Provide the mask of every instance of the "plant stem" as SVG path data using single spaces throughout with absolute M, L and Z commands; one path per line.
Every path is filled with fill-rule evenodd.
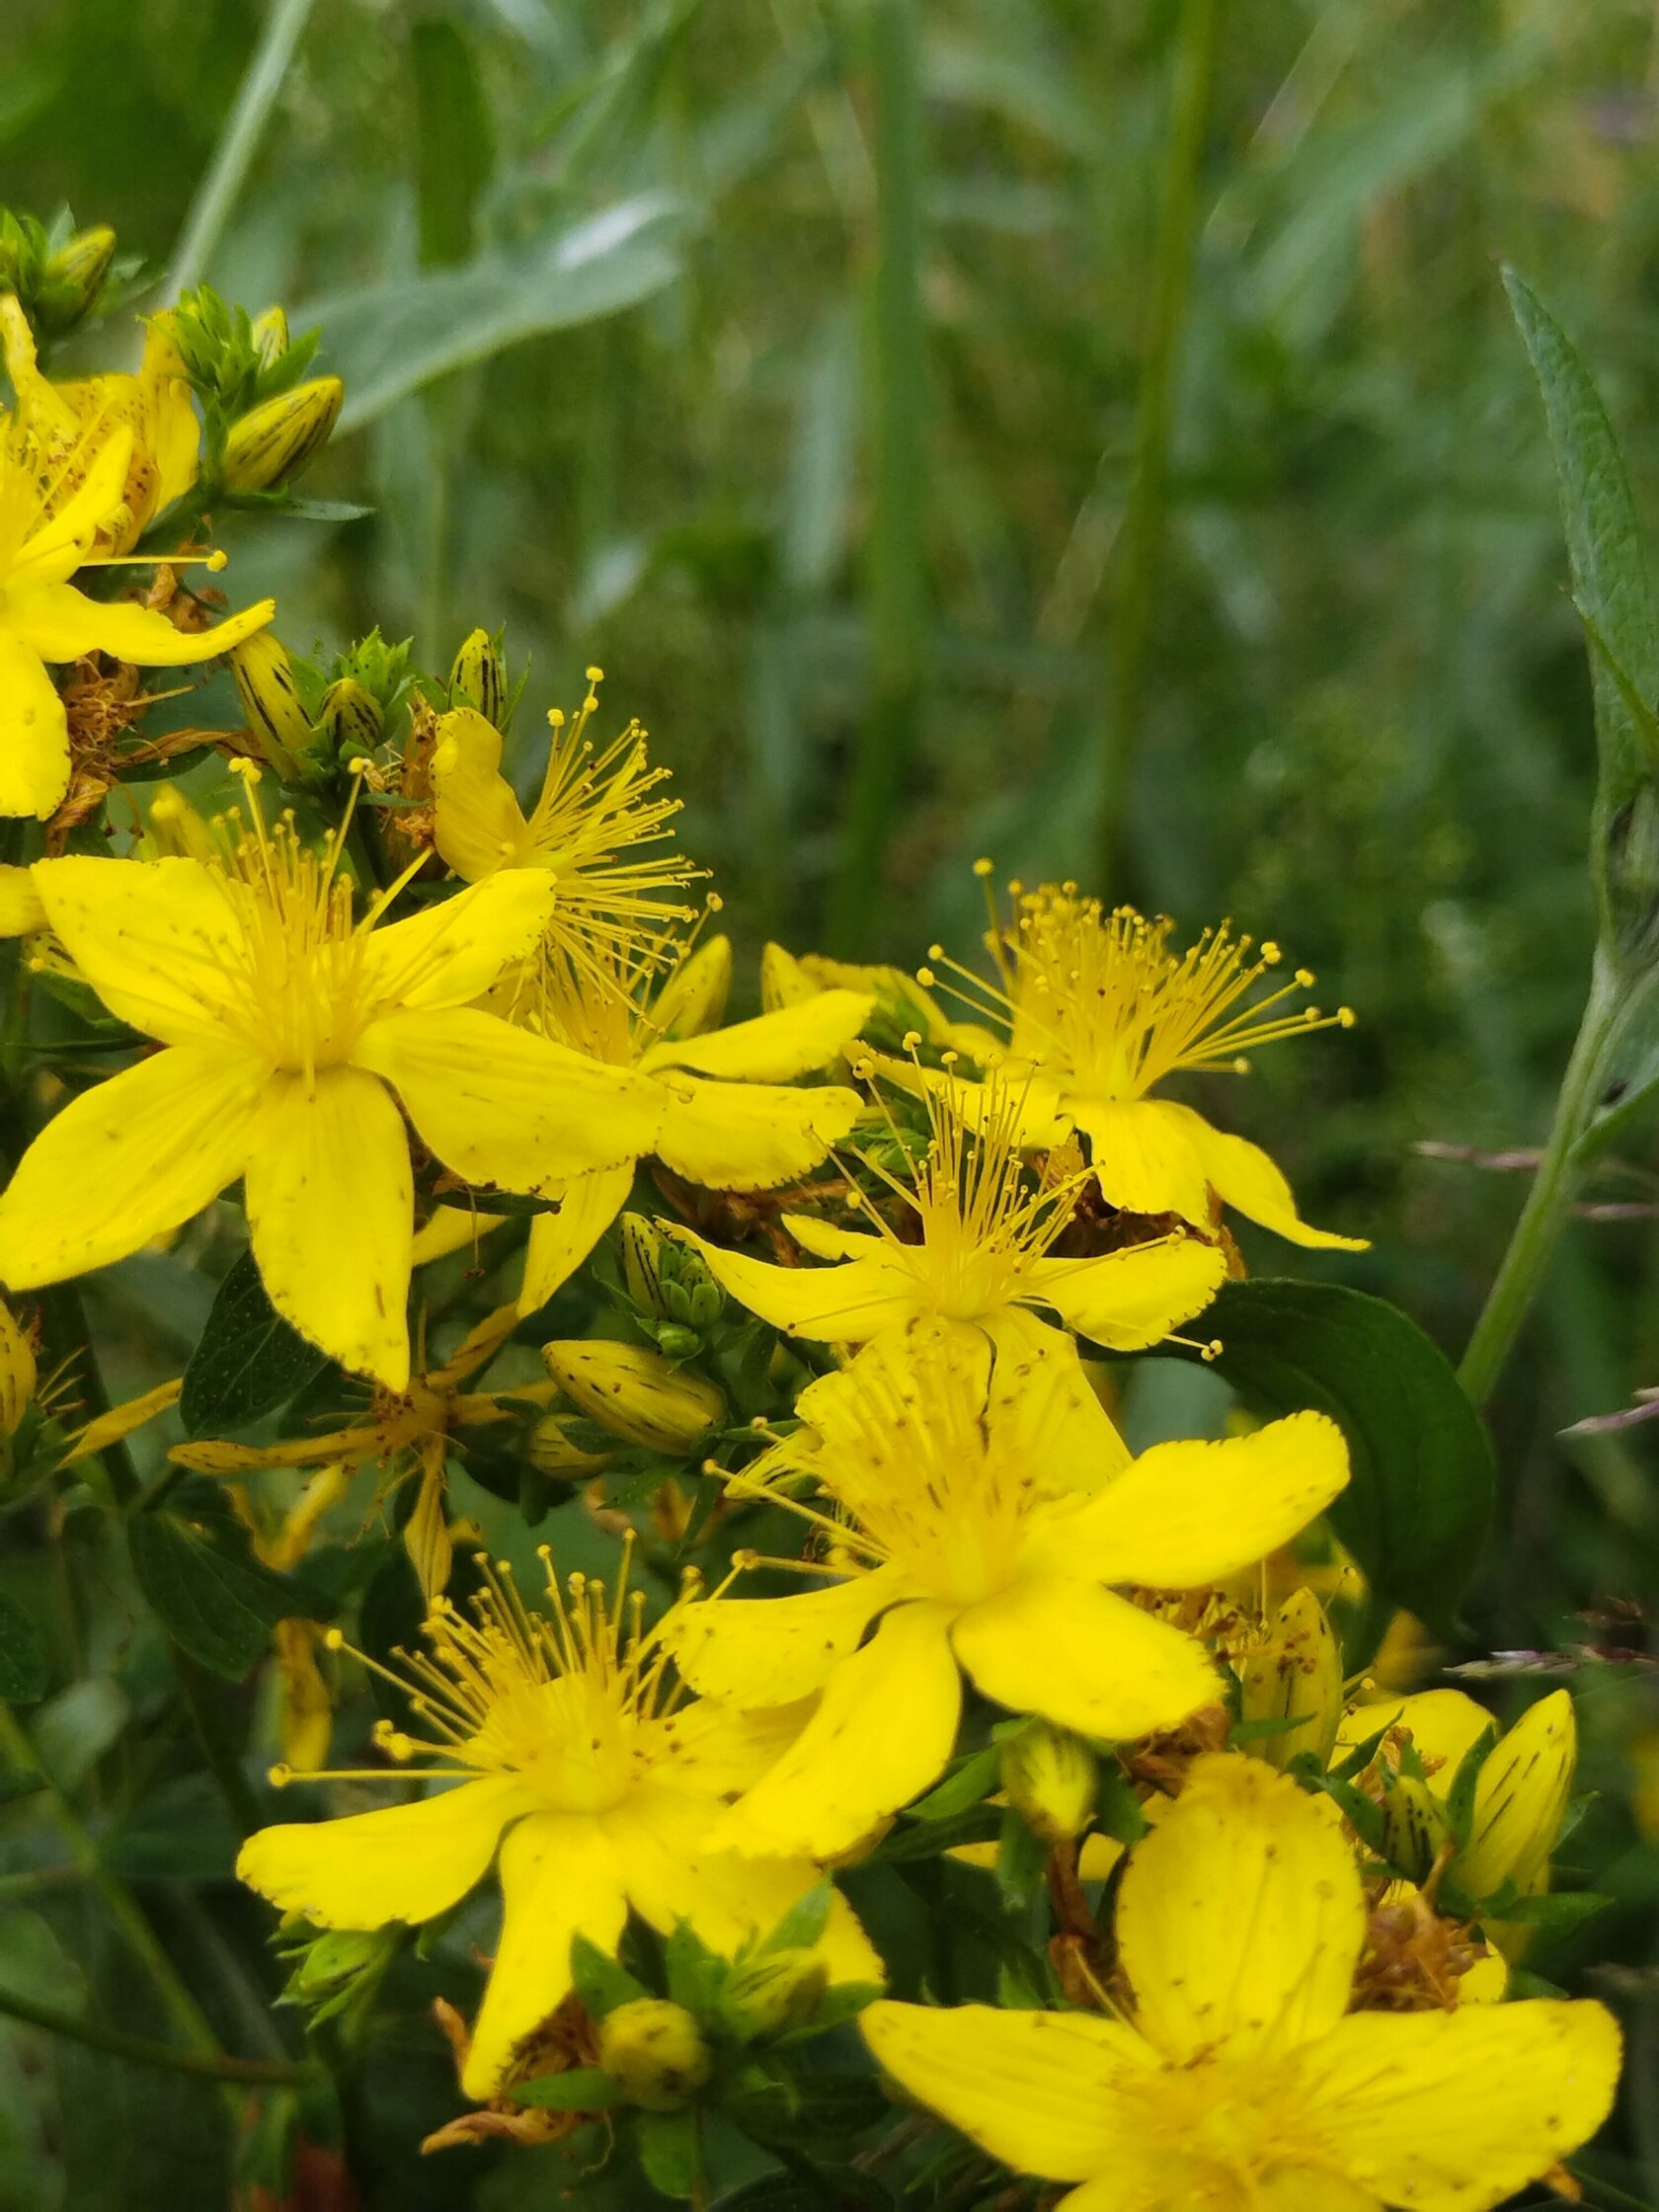
M 0 1903 L 29 1898 L 54 1889 L 76 1885 L 85 1879 L 84 1870 L 79 1866 L 68 1862 L 0 1874 Z
M 227 223 L 311 10 L 312 0 L 274 0 L 211 161 L 193 200 L 170 266 L 161 303 L 174 305 L 183 291 L 198 282 Z
M 237 2085 L 303 2086 L 314 2079 L 314 2069 L 292 2061 L 244 2059 L 213 2052 L 176 2049 L 49 2007 L 8 1991 L 0 1990 L 0 2014 L 137 2064 Z
M 1217 40 L 1218 0 L 1184 0 L 1177 32 L 1171 106 L 1160 191 L 1160 212 L 1150 284 L 1149 324 L 1139 386 L 1131 482 L 1117 552 L 1118 574 L 1111 641 L 1111 673 L 1099 801 L 1100 891 L 1112 896 L 1122 858 L 1131 770 L 1142 733 L 1147 655 L 1166 533 L 1169 461 L 1183 340 L 1190 306 L 1199 223 L 1198 187 L 1210 111 Z
M 1609 1048 L 1620 1027 L 1626 1003 L 1608 975 L 1598 968 L 1558 1095 L 1551 1130 L 1520 1217 L 1460 1367 L 1459 1380 L 1471 1401 L 1479 1406 L 1489 1396 L 1540 1284 L 1553 1245 L 1569 1215 L 1584 1163 L 1579 1147 L 1606 1081 Z

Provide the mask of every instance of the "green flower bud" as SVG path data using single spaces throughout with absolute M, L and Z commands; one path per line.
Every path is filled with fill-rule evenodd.
M 67 330 L 91 309 L 103 287 L 117 247 L 117 233 L 106 224 L 79 231 L 45 261 L 39 303 L 41 319 L 57 332 Z
M 302 704 L 289 654 L 270 629 L 263 629 L 233 649 L 230 656 L 232 672 L 258 753 L 286 781 L 298 780 L 299 771 L 295 755 L 311 739 L 311 722 Z
M 1009 1802 L 1038 1836 L 1055 1845 L 1084 1834 L 1092 1819 L 1098 1778 L 1096 1755 L 1079 1737 L 1044 1721 L 1034 1721 L 1002 1744 L 999 1777 Z
M 829 1966 L 820 1953 L 804 1948 L 791 1948 L 766 1956 L 737 1970 L 729 1986 L 727 2000 L 748 2042 L 765 2042 L 805 2024 L 815 2013 L 830 1983 Z
M 569 1438 L 556 1416 L 546 1415 L 534 1424 L 525 1442 L 525 1454 L 534 1469 L 540 1474 L 568 1480 L 580 1480 L 602 1472 L 611 1462 L 611 1455 L 587 1453 Z
M 1304 1588 L 1295 1592 L 1280 1609 L 1261 1647 L 1247 1655 L 1241 1671 L 1241 1718 L 1250 1721 L 1274 1718 L 1301 1723 L 1255 1740 L 1246 1748 L 1281 1770 L 1302 1751 L 1312 1751 L 1322 1769 L 1329 1764 L 1343 1708 L 1343 1682 L 1341 1658 L 1324 1610 L 1312 1592 Z
M 659 1348 L 671 1361 L 681 1362 L 694 1358 L 702 1347 L 702 1339 L 694 1328 L 675 1322 L 667 1322 L 658 1329 L 657 1338 Z M 672 1291 L 679 1291 L 679 1286 L 672 1285 L 666 1287 Z
M 1382 1769 L 1382 1827 L 1384 1852 L 1389 1863 L 1408 1879 L 1419 1884 L 1426 1880 L 1450 1832 L 1445 1809 L 1426 1782 L 1413 1775 Z
M 344 387 L 338 376 L 312 379 L 256 406 L 233 425 L 226 440 L 220 480 L 227 491 L 253 493 L 278 488 L 296 476 L 329 438 L 343 403 Z
M 703 1266 L 699 1255 L 697 1264 L 703 1268 L 703 1279 L 694 1284 L 690 1292 L 690 1324 L 699 1330 L 706 1330 L 719 1320 L 725 1308 L 725 1296 L 720 1286 Z
M 625 2003 L 608 2013 L 599 2029 L 598 2058 L 601 2068 L 621 2088 L 636 2106 L 649 2111 L 672 2111 L 684 2105 L 713 2077 L 714 2057 L 693 2014 L 666 1999 L 646 1998 Z
M 486 631 L 478 627 L 462 642 L 452 665 L 449 681 L 450 706 L 470 705 L 498 730 L 505 729 L 509 701 L 506 664 L 496 643 Z
M 726 1413 L 724 1396 L 714 1385 L 677 1368 L 660 1352 L 647 1347 L 595 1340 L 553 1342 L 543 1347 L 543 1355 L 552 1378 L 583 1412 L 628 1441 L 671 1456 L 688 1455 Z
M 256 357 L 262 367 L 272 367 L 289 349 L 289 331 L 285 311 L 278 305 L 273 305 L 254 320 L 251 326 L 251 335 Z
M 330 685 L 322 700 L 317 721 L 342 760 L 347 761 L 359 754 L 371 751 L 379 744 L 383 733 L 383 715 L 379 703 L 369 691 L 353 676 L 343 676 Z

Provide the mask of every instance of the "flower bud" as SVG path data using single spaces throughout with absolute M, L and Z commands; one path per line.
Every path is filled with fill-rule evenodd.
M 286 781 L 297 781 L 300 771 L 295 756 L 311 737 L 311 722 L 302 704 L 289 654 L 270 629 L 262 629 L 231 650 L 232 672 L 258 752 Z
M 659 1318 L 668 1318 L 668 1308 L 664 1301 L 663 1260 L 666 1242 L 655 1224 L 634 1212 L 624 1212 L 620 1224 L 621 1261 L 625 1286 L 632 1303 L 641 1311 Z
M 821 988 L 796 957 L 775 941 L 768 941 L 763 947 L 760 965 L 760 988 L 763 1011 L 774 1011 L 803 1003 L 820 994 Z
M 220 480 L 226 491 L 252 493 L 279 488 L 299 473 L 330 436 L 344 398 L 344 387 L 338 376 L 312 379 L 254 407 L 233 425 L 227 436 Z
M 1079 1837 L 1089 1826 L 1093 1813 L 1098 1778 L 1096 1755 L 1082 1739 L 1045 1721 L 1033 1721 L 1002 1745 L 999 1777 L 1009 1802 L 1037 1835 L 1054 1845 Z
M 318 717 L 319 725 L 332 743 L 338 756 L 344 761 L 372 750 L 380 743 L 383 732 L 383 714 L 379 702 L 355 676 L 342 676 L 329 686 L 322 699 Z
M 1312 1751 L 1321 1769 L 1328 1767 L 1344 1705 L 1341 1658 L 1324 1610 L 1311 1590 L 1300 1588 L 1284 1603 L 1270 1626 L 1266 1641 L 1246 1657 L 1241 1672 L 1241 1718 L 1246 1721 L 1279 1719 L 1300 1724 L 1253 1740 L 1247 1749 L 1281 1770 L 1302 1751 Z
M 105 283 L 116 249 L 117 233 L 105 224 L 75 233 L 66 244 L 48 257 L 44 265 L 39 305 L 42 319 L 55 331 L 65 331 L 82 318 L 94 304 Z
M 682 1362 L 695 1357 L 702 1347 L 702 1339 L 696 1329 L 687 1324 L 672 1321 L 664 1324 L 659 1328 L 657 1338 L 659 1349 L 672 1361 Z M 676 1285 L 669 1285 L 670 1292 L 678 1292 L 681 1288 Z
M 1382 1770 L 1383 1850 L 1390 1865 L 1417 1885 L 1427 1879 L 1451 1832 L 1444 1807 L 1426 1782 L 1417 1777 L 1385 1767 Z
M 289 333 L 286 315 L 280 305 L 273 305 L 252 321 L 251 334 L 257 357 L 262 367 L 270 368 L 288 351 Z
M 657 998 L 652 1015 L 664 1039 L 685 1039 L 717 1025 L 725 1009 L 732 976 L 732 952 L 729 937 L 721 933 L 711 938 L 680 964 Z
M 598 2030 L 598 2063 L 637 2107 L 654 2112 L 680 2108 L 710 2080 L 714 2069 L 713 2055 L 694 2016 L 681 2007 L 664 1999 L 646 1998 L 624 2003 L 607 2014 Z
M 494 639 L 484 630 L 478 627 L 464 640 L 455 657 L 449 676 L 450 707 L 470 706 L 499 731 L 505 728 L 508 706 L 508 687 L 506 664 Z
M 762 1957 L 736 1971 L 728 1988 L 728 2000 L 748 2041 L 754 2043 L 767 2041 L 805 2024 L 814 2014 L 830 1982 L 827 1961 L 816 1951 L 796 1946 Z
M 548 1343 L 542 1350 L 550 1375 L 581 1410 L 625 1440 L 672 1457 L 689 1453 L 726 1412 L 724 1396 L 713 1384 L 683 1372 L 654 1348 L 597 1340 L 576 1340 Z
M 1477 1901 L 1492 1895 L 1508 1881 L 1527 1894 L 1545 1876 L 1548 1860 L 1568 1805 L 1577 1757 L 1576 1718 L 1570 1695 L 1562 1688 L 1533 1705 L 1500 1740 L 1482 1765 L 1476 1785 L 1469 1837 L 1453 1869 L 1455 1881 Z
M 525 1454 L 536 1473 L 561 1479 L 580 1480 L 602 1472 L 611 1462 L 611 1455 L 587 1453 L 569 1438 L 556 1416 L 546 1415 L 535 1423 L 525 1442 Z
M 38 1378 L 38 1367 L 32 1344 L 6 1304 L 0 1301 L 0 1436 L 8 1445 L 15 1436 L 36 1393 Z

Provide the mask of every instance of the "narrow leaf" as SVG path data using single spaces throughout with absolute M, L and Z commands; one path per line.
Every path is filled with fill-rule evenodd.
M 327 1356 L 293 1330 L 272 1307 L 251 1252 L 242 1254 L 226 1275 L 213 1302 L 202 1336 L 186 1369 L 180 1400 L 180 1415 L 190 1437 L 212 1435 L 247 1426 L 289 1400 L 328 1365 Z
M 9 1703 L 33 1703 L 44 1697 L 50 1680 L 47 1656 L 35 1622 L 10 1597 L 0 1592 L 0 1698 Z
M 164 1506 L 127 1515 L 128 1553 L 140 1587 L 164 1627 L 185 1652 L 224 1679 L 241 1680 L 260 1657 L 277 1620 L 290 1618 L 325 1619 L 334 1611 L 332 1601 L 297 1578 L 274 1571 L 253 1556 L 247 1531 L 218 1488 L 207 1482 L 181 1483 Z

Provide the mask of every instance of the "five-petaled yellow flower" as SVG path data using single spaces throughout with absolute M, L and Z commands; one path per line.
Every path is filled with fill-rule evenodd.
M 920 1325 L 877 1339 L 844 1374 L 824 1378 L 801 1394 L 798 1410 L 811 1429 L 783 1442 L 740 1483 L 807 1515 L 826 1538 L 825 1571 L 847 1577 L 822 1592 L 739 1602 L 682 1617 L 672 1636 L 681 1672 L 703 1695 L 757 1707 L 823 1693 L 819 1707 L 778 1765 L 733 1809 L 721 1837 L 740 1851 L 798 1850 L 825 1856 L 843 1851 L 935 1780 L 956 1744 L 964 1672 L 988 1698 L 1094 1738 L 1127 1739 L 1178 1723 L 1220 1697 L 1220 1677 L 1199 1641 L 1119 1595 L 1113 1584 L 1180 1590 L 1208 1584 L 1266 1553 L 1306 1526 L 1348 1481 L 1347 1451 L 1337 1426 L 1318 1413 L 1298 1413 L 1234 1441 L 1161 1444 L 1123 1467 L 1121 1442 L 1092 1395 L 1072 1391 L 1065 1343 L 995 1360 L 984 1336 Z M 794 1504 L 774 1477 L 803 1471 L 817 1479 L 819 1504 Z
M 1060 2201 L 1075 2212 L 1488 2212 L 1591 2137 L 1611 2109 L 1621 2048 L 1615 2018 L 1600 2003 L 1540 2001 L 1406 2014 L 1348 2012 L 1367 1923 L 1361 1875 L 1350 1849 L 1317 1804 L 1261 1762 L 1230 1753 L 1198 1761 L 1183 1791 L 1130 1857 L 1117 1904 L 1118 1958 L 1135 1996 L 1133 2017 L 877 2003 L 861 2018 L 878 2061 L 903 2086 L 1010 2167 L 1075 2187 Z
M 411 1151 L 398 1101 L 433 1154 L 468 1181 L 533 1194 L 650 1146 L 657 1124 L 611 1070 L 471 1004 L 540 935 L 556 889 L 543 871 L 512 870 L 384 926 L 385 894 L 357 921 L 338 832 L 320 857 L 304 846 L 286 818 L 268 831 L 256 806 L 250 823 L 235 816 L 224 863 L 69 856 L 40 863 L 33 873 L 53 930 L 110 1010 L 167 1047 L 74 1098 L 33 1143 L 0 1202 L 0 1279 L 18 1289 L 59 1280 L 119 1259 L 187 1220 L 243 1177 L 252 1251 L 276 1310 L 339 1362 L 401 1392 L 411 1372 L 406 1311 L 413 1226 Z
M 1100 1191 L 1110 1204 L 1140 1215 L 1173 1214 L 1205 1227 L 1213 1220 L 1212 1190 L 1226 1205 L 1299 1244 L 1356 1249 L 1364 1243 L 1312 1228 L 1300 1218 L 1287 1179 L 1263 1150 L 1237 1136 L 1220 1132 L 1192 1107 L 1148 1094 L 1169 1075 L 1184 1071 L 1240 1071 L 1253 1048 L 1319 1027 L 1352 1022 L 1348 1008 L 1326 1018 L 1310 1007 L 1287 1012 L 1286 1001 L 1314 981 L 1305 971 L 1252 1002 L 1249 992 L 1280 961 L 1279 947 L 1232 936 L 1225 924 L 1206 932 L 1182 955 L 1168 949 L 1172 923 L 1081 897 L 1069 886 L 1019 895 L 1011 923 L 996 921 L 988 939 L 1000 979 L 994 988 L 932 948 L 930 959 L 953 970 L 961 994 L 997 1029 L 975 1025 L 953 1034 L 975 1058 L 1003 1067 L 1023 1085 L 1024 1144 L 1037 1150 L 1073 1126 L 1087 1139 Z M 979 1118 L 973 1086 L 936 1076 L 963 1113 Z
M 61 425 L 42 424 L 24 406 L 5 421 L 0 436 L 0 816 L 51 817 L 68 789 L 70 761 L 66 713 L 45 668 L 98 650 L 138 666 L 171 667 L 203 662 L 226 650 L 270 622 L 276 603 L 267 598 L 200 633 L 182 632 L 162 612 L 130 602 L 87 597 L 68 581 L 81 568 L 115 560 L 110 544 L 126 528 L 128 476 L 133 448 L 133 430 L 113 406 L 65 439 Z
M 415 1801 L 318 1824 L 268 1827 L 248 1841 L 237 1863 L 241 1878 L 277 1905 L 330 1929 L 365 1929 L 426 1921 L 455 1905 L 484 1876 L 497 1854 L 506 1916 L 462 2081 L 469 2096 L 494 2094 L 519 2047 L 571 1989 L 570 1943 L 577 1934 L 613 1952 L 631 1910 L 665 1935 L 683 1919 L 709 1947 L 729 1951 L 769 1928 L 818 1880 L 817 1867 L 801 1856 L 743 1860 L 710 1845 L 709 1833 L 729 1795 L 751 1782 L 790 1735 L 792 1716 L 748 1717 L 685 1699 L 670 1678 L 664 1631 L 687 1612 L 716 1611 L 721 1601 L 681 1599 L 655 1630 L 642 1630 L 640 1604 L 574 1575 L 562 1590 L 547 1559 L 547 1608 L 529 1608 L 501 1578 L 476 1602 L 474 1620 L 440 1604 L 427 1628 L 432 1654 L 410 1661 L 412 1704 L 434 1740 L 423 1743 L 382 1723 L 377 1740 L 396 1759 L 432 1753 L 460 1786 Z M 822 1948 L 832 1979 L 880 1981 L 882 1965 L 848 1907 L 837 1895 Z

